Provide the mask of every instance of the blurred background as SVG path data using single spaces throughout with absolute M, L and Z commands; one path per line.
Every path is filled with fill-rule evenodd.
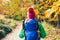
M 0 21 L 0 40 L 24 40 L 22 39 L 21 39 L 17 36 L 19 32 L 19 29 L 22 23 L 22 20 L 26 19 L 26 15 L 28 7 L 33 7 L 36 14 L 36 19 L 40 22 L 41 22 L 44 27 L 45 30 L 47 35 L 46 38 L 40 40 L 60 40 L 60 0 L 0 0 L 0 18 L 1 16 Z

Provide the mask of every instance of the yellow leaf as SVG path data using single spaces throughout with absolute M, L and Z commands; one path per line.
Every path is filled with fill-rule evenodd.
M 38 9 L 35 9 L 34 11 L 36 16 L 37 14 L 38 16 Z

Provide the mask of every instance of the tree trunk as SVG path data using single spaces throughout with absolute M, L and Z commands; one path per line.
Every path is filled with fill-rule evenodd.
M 58 14 L 58 18 L 56 19 L 58 19 L 57 23 L 57 27 L 60 28 L 60 14 Z

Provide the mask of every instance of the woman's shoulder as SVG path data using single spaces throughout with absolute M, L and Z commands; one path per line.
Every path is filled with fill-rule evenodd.
M 30 23 L 35 22 L 36 22 L 38 21 L 34 18 L 30 19 L 26 19 L 25 22 L 32 22 Z

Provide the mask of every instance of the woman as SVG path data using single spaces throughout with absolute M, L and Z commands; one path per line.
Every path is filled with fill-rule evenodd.
M 30 7 L 29 9 L 28 7 L 27 18 L 24 22 L 24 26 L 23 24 L 24 29 L 22 28 L 19 34 L 19 37 L 22 38 L 25 36 L 25 40 L 40 40 L 40 37 L 44 38 L 46 35 L 46 34 L 43 27 L 39 21 L 38 23 L 36 19 L 35 18 L 35 14 L 34 9 Z M 39 34 L 38 32 L 39 29 Z

